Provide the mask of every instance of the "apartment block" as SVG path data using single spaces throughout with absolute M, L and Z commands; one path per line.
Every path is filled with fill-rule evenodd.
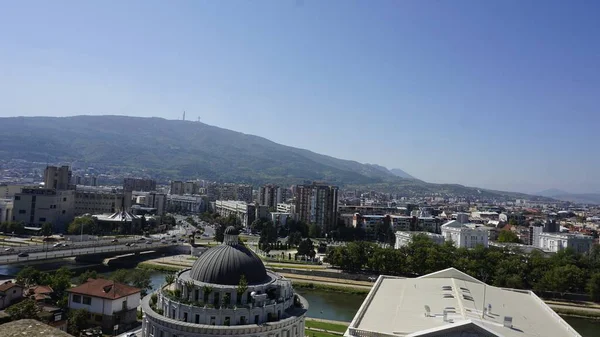
M 71 185 L 72 173 L 69 166 L 64 165 L 60 167 L 52 166 L 46 166 L 44 173 L 44 187 L 52 189 L 63 190 L 71 189 Z
M 242 226 L 247 227 L 255 220 L 256 212 L 255 206 L 253 204 L 249 204 L 243 201 L 217 200 L 215 203 L 215 212 L 219 214 L 220 216 L 225 217 L 232 215 L 236 216 L 241 222 Z
M 156 181 L 151 179 L 133 178 L 125 178 L 123 184 L 123 190 L 127 192 L 136 191 L 147 191 L 147 192 L 156 190 Z
M 314 182 L 311 184 L 295 185 L 295 205 L 299 220 L 311 224 L 313 223 L 318 225 L 326 232 L 334 228 L 337 222 L 338 194 L 338 187 L 320 183 Z

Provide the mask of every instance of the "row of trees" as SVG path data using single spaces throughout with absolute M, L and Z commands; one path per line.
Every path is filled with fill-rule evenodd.
M 600 250 L 597 246 L 588 254 L 577 254 L 568 248 L 548 257 L 538 250 L 526 255 L 518 249 L 502 249 L 494 247 L 486 248 L 482 246 L 472 249 L 456 248 L 452 243 L 436 244 L 424 235 L 416 235 L 411 243 L 399 249 L 383 248 L 370 242 L 355 242 L 329 250 L 326 259 L 332 265 L 351 272 L 368 271 L 381 274 L 411 276 L 423 275 L 450 267 L 458 269 L 489 284 L 502 287 L 558 292 L 562 294 L 587 292 L 595 301 L 600 301 Z

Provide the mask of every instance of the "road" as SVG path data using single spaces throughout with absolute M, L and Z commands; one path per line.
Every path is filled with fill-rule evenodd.
M 169 241 L 168 243 L 162 243 L 155 241 L 150 244 L 148 244 L 143 241 L 138 241 L 134 247 L 128 246 L 121 242 L 116 244 L 100 246 L 89 246 L 81 247 L 73 246 L 66 249 L 58 249 L 56 250 L 50 249 L 38 252 L 31 252 L 28 257 L 18 257 L 17 254 L 13 254 L 0 256 L 0 264 L 13 263 L 21 263 L 29 261 L 33 261 L 47 259 L 62 258 L 99 253 L 118 252 L 124 253 L 142 251 L 171 246 L 176 244 Z

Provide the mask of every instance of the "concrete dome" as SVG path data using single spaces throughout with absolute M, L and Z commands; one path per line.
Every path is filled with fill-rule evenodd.
M 224 285 L 237 285 L 244 274 L 249 284 L 258 284 L 266 282 L 269 278 L 263 263 L 257 255 L 249 249 L 240 243 L 221 245 L 208 250 L 198 258 L 192 267 L 189 274 L 192 279 L 203 282 L 208 283 Z

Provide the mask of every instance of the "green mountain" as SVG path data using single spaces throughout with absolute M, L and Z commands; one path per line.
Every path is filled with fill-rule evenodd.
M 361 184 L 390 182 L 396 179 L 392 173 L 373 166 L 347 160 L 342 160 L 301 149 L 281 145 L 257 136 L 249 135 L 196 122 L 155 118 L 143 118 L 119 116 L 77 116 L 64 118 L 48 117 L 30 117 L 0 118 L 0 136 L 3 141 L 0 150 L 0 158 L 47 162 L 76 162 L 77 166 L 146 168 L 152 175 L 173 179 L 198 178 L 220 181 L 235 181 L 260 184 L 268 181 L 276 183 L 299 182 L 306 180 L 322 180 L 335 184 L 354 183 Z
M 526 195 L 515 193 L 490 191 L 450 184 L 431 184 L 418 180 L 398 177 L 399 170 L 390 171 L 384 167 L 373 164 L 363 164 L 355 161 L 343 160 L 302 149 L 281 145 L 263 138 L 212 126 L 198 122 L 121 116 L 76 116 L 72 117 L 22 117 L 0 118 L 0 160 L 20 159 L 33 162 L 71 163 L 75 167 L 93 167 L 103 172 L 144 172 L 163 182 L 173 179 L 203 178 L 208 180 L 251 183 L 255 185 L 267 183 L 290 184 L 311 180 L 324 181 L 342 186 L 373 188 L 379 190 L 412 195 L 422 193 L 432 193 L 479 196 L 493 198 L 502 196 L 521 197 Z

